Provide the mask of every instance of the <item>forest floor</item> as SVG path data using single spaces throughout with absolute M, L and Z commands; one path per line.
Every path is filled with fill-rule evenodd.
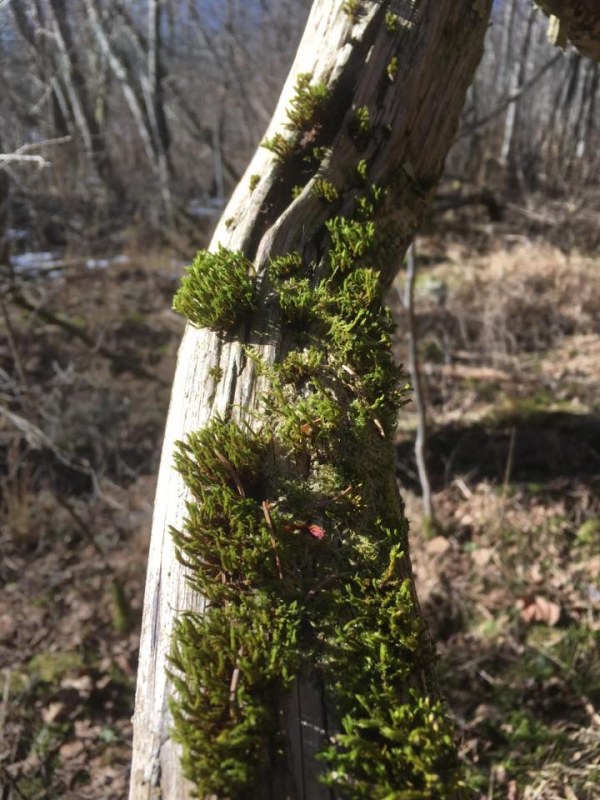
M 467 246 L 456 234 L 423 238 L 419 243 L 417 306 L 430 429 L 428 453 L 440 532 L 432 538 L 424 529 L 413 454 L 414 414 L 409 405 L 402 414 L 397 439 L 398 475 L 412 525 L 412 551 L 422 604 L 440 650 L 440 680 L 453 716 L 475 796 L 481 800 L 594 800 L 600 785 L 600 391 L 600 284 L 594 258 L 510 233 L 485 231 Z M 182 265 L 163 252 L 142 258 L 132 250 L 109 263 L 69 252 L 66 267 L 47 258 L 42 273 L 19 263 L 19 293 L 4 297 L 0 318 L 0 795 L 3 800 L 119 800 L 126 798 L 140 613 L 156 471 L 176 351 L 184 324 L 169 308 Z M 397 335 L 398 358 L 404 359 L 404 337 Z

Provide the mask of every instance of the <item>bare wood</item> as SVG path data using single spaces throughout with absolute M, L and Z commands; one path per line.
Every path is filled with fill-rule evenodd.
M 315 0 L 303 39 L 266 136 L 283 132 L 298 73 L 310 73 L 315 81 L 326 81 L 337 99 L 329 162 L 321 168 L 327 179 L 340 188 L 342 212 L 350 194 L 345 177 L 361 157 L 368 161 L 370 181 L 386 185 L 395 177 L 397 185 L 383 211 L 385 228 L 389 233 L 388 262 L 381 265 L 384 279 L 390 281 L 429 203 L 455 132 L 465 93 L 480 57 L 492 0 L 364 0 L 357 20 L 344 12 L 342 0 Z M 185 513 L 186 493 L 179 475 L 172 467 L 174 443 L 209 420 L 214 414 L 229 414 L 252 421 L 249 414 L 258 407 L 264 386 L 242 350 L 242 341 L 224 341 L 211 332 L 188 326 L 180 349 L 159 476 L 148 569 L 134 725 L 134 743 L 130 799 L 188 800 L 191 788 L 182 778 L 177 751 L 169 737 L 168 697 L 171 690 L 166 672 L 174 616 L 186 609 L 202 610 L 202 600 L 187 587 L 183 568 L 176 562 L 169 527 L 180 527 Z M 329 208 L 311 192 L 312 178 L 297 199 L 290 199 L 297 176 L 286 173 L 267 150 L 259 148 L 236 190 L 211 243 L 242 251 L 252 259 L 260 277 L 270 256 L 296 248 L 317 257 Z M 326 732 L 326 717 L 318 691 L 302 683 L 281 704 L 281 724 L 287 739 L 288 764 L 283 772 L 272 775 L 254 797 L 275 800 L 325 800 L 331 794 L 318 783 L 318 766 L 313 758 Z M 369 106 L 373 133 L 359 151 L 349 132 L 357 108 Z M 254 344 L 268 362 L 277 358 L 281 330 L 276 329 Z M 389 11 L 399 15 L 399 28 L 393 36 L 386 28 L 385 15 Z M 391 58 L 397 58 L 397 78 L 381 82 Z M 262 310 L 253 325 L 268 330 Z M 250 176 L 260 176 L 259 184 L 250 192 Z M 214 367 L 219 367 L 223 375 L 216 385 Z

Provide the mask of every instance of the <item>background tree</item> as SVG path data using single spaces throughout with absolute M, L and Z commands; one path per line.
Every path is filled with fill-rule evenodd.
M 309 2 L 241 1 L 217 4 L 211 0 L 169 0 L 156 4 L 95 0 L 84 3 L 23 0 L 6 4 L 0 10 L 0 53 L 5 91 L 0 99 L 0 127 L 8 153 L 40 139 L 72 136 L 53 159 L 53 167 L 13 186 L 11 204 L 20 226 L 35 230 L 44 246 L 44 232 L 62 226 L 62 239 L 77 239 L 79 228 L 92 218 L 102 236 L 122 230 L 137 216 L 137 225 L 156 232 L 173 226 L 203 240 L 234 186 L 268 122 L 294 46 L 304 25 Z M 485 55 L 466 105 L 460 138 L 447 163 L 451 177 L 527 198 L 537 190 L 579 194 L 597 177 L 599 148 L 598 65 L 584 60 L 576 71 L 577 53 L 563 55 L 547 41 L 548 19 L 526 0 L 495 5 Z M 510 180 L 501 179 L 508 146 L 510 153 Z

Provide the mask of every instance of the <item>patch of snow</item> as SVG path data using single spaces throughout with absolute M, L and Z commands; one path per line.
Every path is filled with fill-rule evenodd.
M 111 260 L 107 258 L 91 258 L 86 260 L 85 266 L 90 269 L 105 269 L 111 264 Z
M 6 232 L 7 237 L 9 241 L 21 241 L 25 239 L 29 236 L 29 232 L 26 230 L 14 228 L 8 228 Z
M 19 254 L 14 254 L 10 256 L 10 261 L 11 265 L 15 271 L 30 272 L 43 271 L 45 272 L 53 268 L 58 268 L 63 266 L 64 262 L 57 253 L 45 251 L 40 252 L 27 252 Z

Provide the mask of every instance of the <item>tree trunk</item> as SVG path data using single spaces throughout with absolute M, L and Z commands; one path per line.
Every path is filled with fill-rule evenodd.
M 183 611 L 195 611 L 197 621 L 213 610 L 189 583 L 195 576 L 178 561 L 170 529 L 185 531 L 193 493 L 173 465 L 177 441 L 198 430 L 236 420 L 241 429 L 265 430 L 265 414 L 277 404 L 272 389 L 279 379 L 271 367 L 290 353 L 302 360 L 308 349 L 294 349 L 294 341 L 307 329 L 327 363 L 326 390 L 337 397 L 350 390 L 359 401 L 369 394 L 354 346 L 360 346 L 362 309 L 348 328 L 348 360 L 317 332 L 322 321 L 306 322 L 319 302 L 327 315 L 347 301 L 338 291 L 333 300 L 323 292 L 337 279 L 346 288 L 353 275 L 366 279 L 376 267 L 382 288 L 390 282 L 430 202 L 456 131 L 463 100 L 480 57 L 492 0 L 365 0 L 361 2 L 315 0 L 300 47 L 263 145 L 259 148 L 229 203 L 211 243 L 212 258 L 238 258 L 239 251 L 254 264 L 259 301 L 251 317 L 225 334 L 188 324 L 179 353 L 158 484 L 147 579 L 134 724 L 134 744 L 130 798 L 188 799 L 194 787 L 183 776 L 180 747 L 171 738 L 173 721 L 168 703 L 175 690 L 166 670 L 179 671 L 168 659 Z M 345 675 L 333 675 L 322 665 L 312 670 L 303 663 L 296 683 L 275 685 L 273 702 L 285 750 L 284 758 L 272 758 L 273 742 L 246 789 L 211 789 L 216 796 L 302 800 L 336 797 L 345 773 L 330 774 L 331 791 L 318 782 L 326 767 L 315 755 L 327 746 L 347 751 L 352 797 L 381 797 L 379 784 L 352 776 L 369 766 L 352 764 L 352 711 L 342 705 Z M 333 518 L 329 511 L 315 510 L 357 491 L 357 518 L 374 522 L 377 510 L 398 535 L 388 573 L 372 584 L 374 593 L 392 579 L 405 587 L 406 616 L 418 626 L 418 611 L 405 544 L 406 525 L 395 486 L 392 449 L 393 421 L 374 401 L 367 416 L 364 450 L 339 456 L 356 464 L 356 479 L 335 497 L 313 503 L 312 523 L 291 515 L 285 528 L 306 539 L 306 548 L 329 547 L 339 556 L 342 539 L 321 520 Z M 402 686 L 396 686 L 399 707 L 411 696 L 412 712 L 436 703 L 437 691 L 426 635 L 420 633 Z M 295 294 L 296 327 L 286 322 L 283 293 L 275 303 L 273 258 L 297 253 L 303 270 L 285 285 L 311 285 L 303 304 Z M 291 463 L 283 452 L 284 404 L 278 406 L 268 425 L 274 430 L 273 461 L 283 461 L 295 480 L 313 479 L 316 468 L 312 456 Z M 452 799 L 462 795 L 452 766 L 446 773 L 434 756 L 437 772 L 428 777 L 434 787 L 386 784 L 388 790 L 413 789 L 411 796 Z M 262 530 L 272 533 L 275 577 L 287 584 L 286 540 L 264 499 Z M 294 431 L 310 440 L 322 456 L 336 430 L 326 431 L 326 412 L 313 413 Z M 319 575 L 319 566 L 308 559 L 309 596 L 326 597 L 337 574 Z M 355 230 L 377 229 L 377 245 L 368 252 L 344 230 L 351 219 Z M 212 448 L 232 481 L 230 489 L 243 495 L 243 482 L 229 456 Z M 236 695 L 247 678 L 237 663 L 228 682 L 233 716 L 240 702 Z M 291 409 L 318 398 L 316 377 L 288 400 Z M 327 634 L 313 615 L 311 623 L 322 636 L 316 644 L 305 631 L 307 645 L 335 660 L 342 657 L 327 650 Z M 371 484 L 360 469 L 378 448 L 382 450 L 381 474 L 374 468 Z M 347 252 L 361 266 L 344 278 Z M 387 347 L 382 363 L 388 364 L 389 340 L 383 335 L 372 347 Z M 384 636 L 376 646 L 384 661 L 387 644 Z M 223 603 L 224 614 L 238 601 L 236 597 Z M 349 635 L 360 619 L 348 616 Z M 180 692 L 187 692 L 185 677 L 178 674 Z M 390 508 L 371 508 L 384 497 Z M 441 734 L 430 746 L 443 750 Z M 207 695 L 202 688 L 196 699 L 201 706 Z M 211 795 L 210 785 L 200 782 L 204 795 Z M 343 728 L 346 739 L 332 739 Z M 188 758 L 187 773 L 196 775 Z

